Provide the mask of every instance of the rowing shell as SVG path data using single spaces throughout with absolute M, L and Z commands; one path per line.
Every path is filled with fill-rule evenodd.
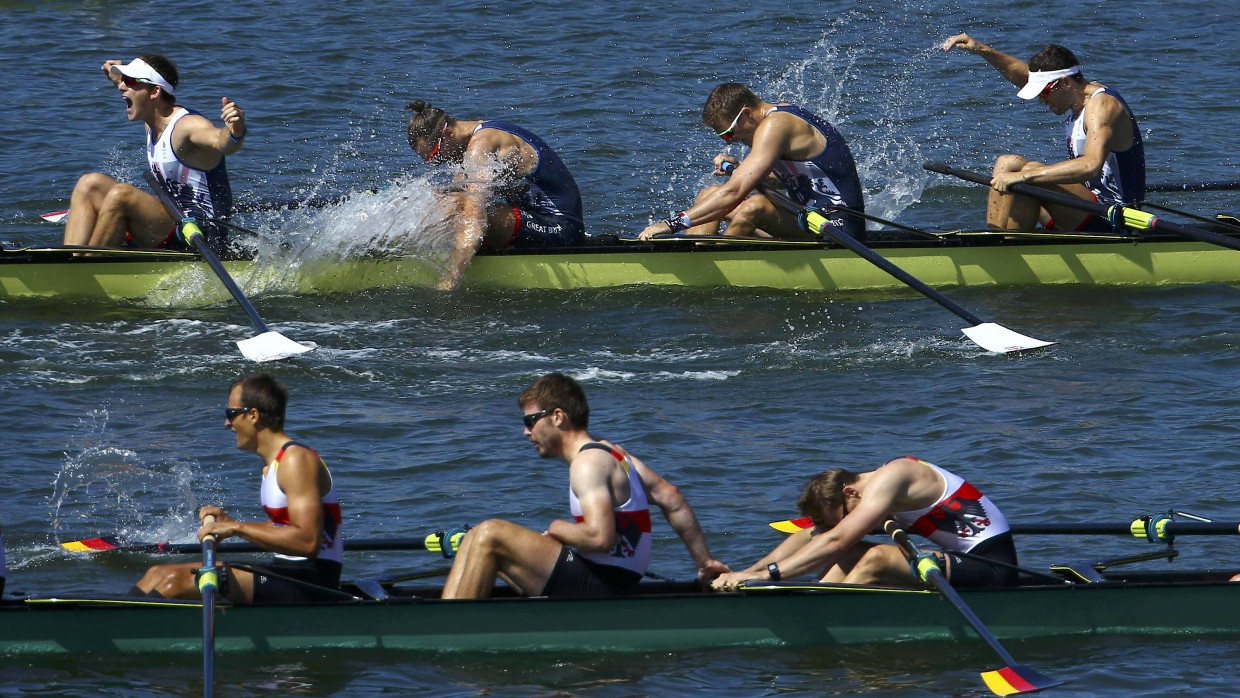
M 703 246 L 682 240 L 649 244 L 623 243 L 568 249 L 495 251 L 478 254 L 466 271 L 465 282 L 471 286 L 516 289 L 606 288 L 629 285 L 762 288 L 827 291 L 905 291 L 902 284 L 847 250 L 825 244 L 753 244 L 732 242 Z M 873 250 L 932 287 L 1039 285 L 1173 285 L 1240 282 L 1240 252 L 1168 237 L 1144 238 L 1106 237 L 1071 240 L 1061 236 L 1005 236 L 956 234 L 942 240 L 872 242 Z M 154 251 L 109 251 L 87 256 L 73 254 L 82 248 L 47 247 L 0 250 L 0 299 L 64 297 L 138 301 L 179 307 L 226 301 L 209 268 L 193 253 Z M 442 274 L 442 261 L 421 257 L 373 257 L 338 260 L 263 260 L 225 262 L 225 269 L 251 294 L 272 293 L 288 294 L 351 293 L 372 289 L 434 286 Z
M 691 593 L 689 584 L 651 583 L 640 596 L 608 599 L 555 599 L 502 596 L 486 601 L 440 601 L 438 588 L 369 585 L 377 591 L 370 595 L 351 585 L 336 599 L 308 606 L 223 607 L 216 618 L 215 639 L 217 652 L 338 649 L 378 649 L 446 651 L 618 650 L 643 652 L 739 645 L 849 645 L 915 641 L 980 642 L 968 623 L 934 591 L 863 586 L 786 582 L 761 584 L 733 594 Z M 1100 583 L 1032 586 L 1001 590 L 959 591 L 961 595 L 996 637 L 1004 640 L 1098 634 L 1180 636 L 1207 633 L 1240 636 L 1240 585 L 1225 582 L 1228 573 L 1135 572 Z M 201 603 L 160 601 L 130 597 L 61 597 L 8 598 L 0 606 L 0 655 L 129 652 L 201 652 Z

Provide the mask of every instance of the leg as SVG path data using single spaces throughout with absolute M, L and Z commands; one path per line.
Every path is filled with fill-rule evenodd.
M 88 244 L 109 247 L 119 247 L 123 244 L 126 233 L 132 234 L 139 248 L 154 248 L 165 239 L 175 223 L 161 203 L 156 197 L 130 185 L 117 183 L 105 195 L 96 215 L 95 225 Z
M 63 243 L 67 245 L 88 245 L 95 226 L 97 217 L 107 194 L 118 182 L 114 179 L 101 173 L 89 173 L 79 178 L 72 192 L 68 216 L 65 229 Z
M 864 584 L 901 584 L 906 585 L 914 582 L 909 562 L 899 547 L 891 544 L 876 544 L 869 548 L 860 558 L 843 581 L 847 583 Z
M 1040 206 L 1037 200 L 1009 193 L 1002 193 L 990 188 L 988 195 L 986 221 L 989 228 L 1013 230 L 1032 230 L 1039 220 Z M 1029 161 L 1020 156 L 1008 154 L 997 157 L 992 174 L 1019 172 L 1028 167 L 1042 166 L 1041 163 Z
M 686 235 L 703 235 L 714 236 L 719 234 L 720 230 L 721 221 L 717 221 L 700 225 L 695 225 L 682 232 Z M 718 186 L 709 186 L 704 188 L 700 191 L 695 199 L 695 205 L 704 199 L 710 193 L 718 189 Z
M 144 592 L 156 591 L 165 598 L 194 600 L 200 597 L 195 581 L 197 571 L 201 568 L 201 564 L 192 562 L 152 566 L 136 584 Z M 230 569 L 229 599 L 235 603 L 243 604 L 250 603 L 253 597 L 253 575 L 247 571 Z
M 527 528 L 505 521 L 493 519 L 483 522 L 468 532 L 462 541 L 443 591 L 443 598 L 488 598 L 497 578 L 500 574 L 521 593 L 530 595 L 539 593 L 546 584 L 562 547 L 558 541 Z

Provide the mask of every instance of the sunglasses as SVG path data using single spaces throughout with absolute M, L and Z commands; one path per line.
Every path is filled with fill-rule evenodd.
M 152 86 L 151 83 L 144 82 L 138 79 L 122 75 L 121 80 L 127 89 L 137 89 L 140 87 L 148 87 Z
M 528 414 L 523 415 L 522 419 L 524 424 L 527 429 L 533 429 L 537 422 L 544 417 L 549 415 L 554 412 L 555 408 L 551 408 Z
M 241 415 L 248 413 L 252 408 L 242 406 L 244 407 L 225 407 L 224 412 L 226 421 L 230 421 Z
M 1057 84 L 1059 80 L 1057 79 L 1046 84 L 1040 93 L 1038 98 L 1043 99 L 1047 98 L 1053 87 Z
M 716 133 L 716 135 L 722 138 L 726 142 L 731 143 L 733 136 L 733 132 L 737 125 L 738 125 L 739 119 L 743 113 L 746 107 L 742 107 L 730 124 L 725 130 Z

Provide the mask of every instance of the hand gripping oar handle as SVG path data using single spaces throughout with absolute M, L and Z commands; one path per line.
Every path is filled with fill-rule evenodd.
M 203 600 L 203 698 L 210 698 L 213 694 L 214 617 L 215 598 L 218 587 L 218 577 L 214 559 L 216 540 L 214 534 L 203 538 L 201 544 L 202 548 L 203 564 L 198 573 L 196 583 Z M 211 523 L 216 520 L 216 516 L 206 516 L 203 523 Z
M 1012 192 L 1050 203 L 1085 211 L 1108 220 L 1116 220 L 1131 228 L 1164 232 L 1240 251 L 1240 240 L 1202 229 L 1162 220 L 1153 215 L 1135 208 L 1116 205 L 1110 206 L 1024 183 L 1013 183 L 1007 188 Z M 923 166 L 926 170 L 989 186 L 992 181 L 990 177 L 933 162 L 926 162 Z
M 1057 685 L 1063 682 L 1048 677 L 1026 666 L 1017 663 L 952 587 L 940 569 L 935 557 L 922 554 L 913 544 L 906 534 L 894 520 L 884 522 L 883 528 L 914 566 L 914 572 L 921 580 L 931 584 L 946 598 L 974 629 L 978 634 L 1007 665 L 999 670 L 982 672 L 981 676 L 989 688 L 998 695 L 1007 695 L 1037 691 Z

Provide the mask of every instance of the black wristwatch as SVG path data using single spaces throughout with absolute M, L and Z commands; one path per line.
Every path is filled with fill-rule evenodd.
M 767 570 L 771 581 L 781 581 L 781 574 L 777 563 L 773 562 L 767 565 Z

